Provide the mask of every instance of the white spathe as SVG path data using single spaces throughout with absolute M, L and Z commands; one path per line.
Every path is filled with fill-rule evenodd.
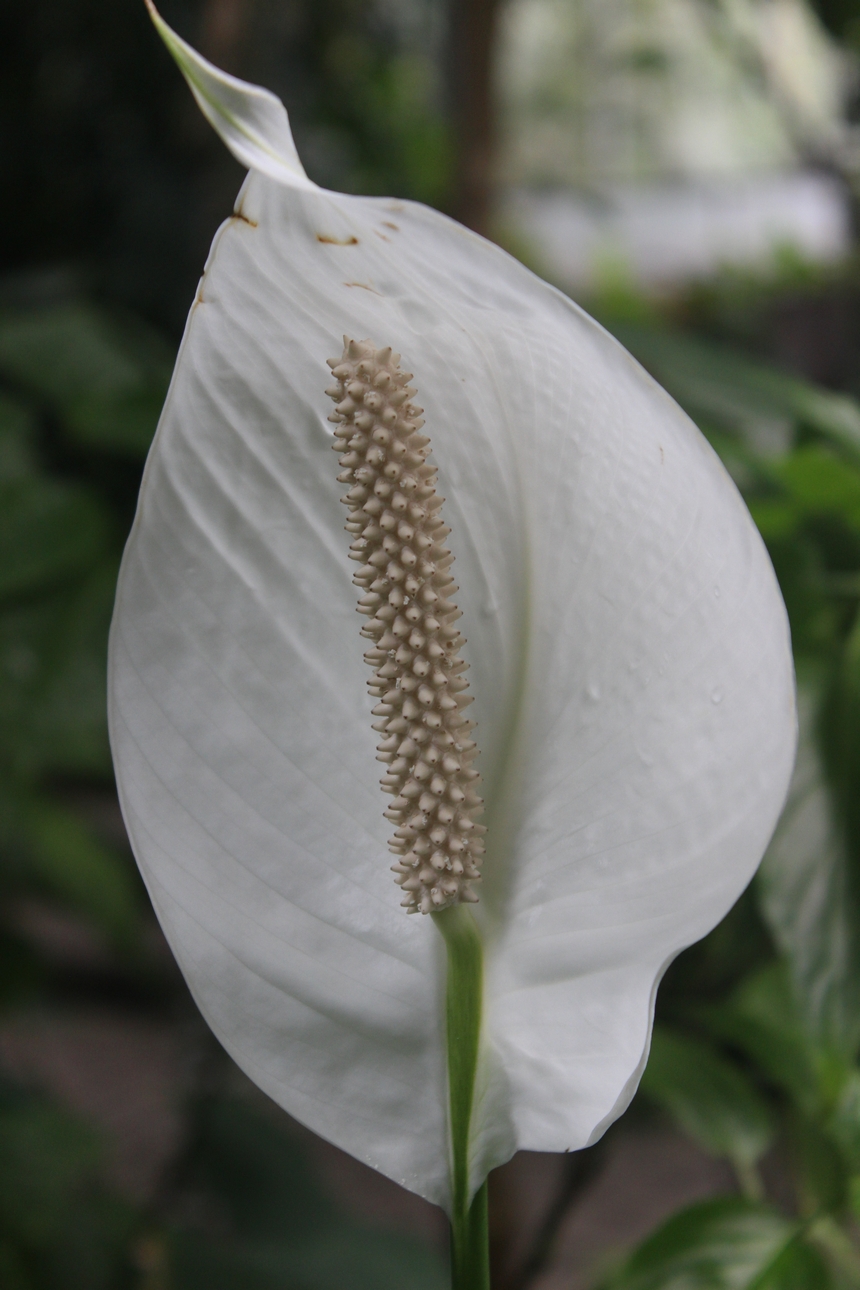
M 731 481 L 693 424 L 607 333 L 502 251 L 435 212 L 409 203 L 342 196 L 290 177 L 299 163 L 282 130 L 262 151 L 284 163 L 246 179 L 233 217 L 219 230 L 193 307 L 147 470 L 121 574 L 111 641 L 110 710 L 112 741 L 125 821 L 160 920 L 204 1016 L 235 1060 L 274 1099 L 311 1128 L 414 1191 L 445 1205 L 449 1196 L 441 940 L 429 917 L 406 917 L 391 872 L 360 637 L 325 391 L 344 333 L 401 351 L 425 412 L 454 552 L 490 828 L 478 916 L 487 944 L 486 1038 L 473 1140 L 473 1182 L 517 1149 L 566 1150 L 594 1141 L 630 1099 L 646 1056 L 656 982 L 673 955 L 713 927 L 746 885 L 768 841 L 785 795 L 795 744 L 793 676 L 785 614 L 768 556 Z M 241 83 L 229 80 L 231 125 L 221 133 L 239 158 L 257 164 L 241 121 Z M 210 98 L 219 96 L 219 74 L 183 47 Z M 258 89 L 247 87 L 255 132 L 261 128 Z

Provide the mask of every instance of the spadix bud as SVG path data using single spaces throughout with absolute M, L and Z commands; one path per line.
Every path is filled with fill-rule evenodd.
M 344 355 L 328 362 L 341 384 L 326 391 L 336 402 L 344 424 L 336 433 L 349 444 L 349 451 L 339 459 L 342 483 L 353 485 L 342 499 L 350 511 L 347 531 L 361 534 L 349 556 L 365 562 L 352 581 L 366 592 L 368 572 L 380 575 L 356 606 L 362 615 L 375 614 L 361 631 L 377 645 L 364 658 L 374 669 L 370 692 L 384 699 L 372 711 L 383 719 L 372 727 L 384 736 L 378 747 L 381 761 L 399 753 L 381 782 L 384 790 L 395 798 L 383 815 L 399 826 L 388 846 L 399 855 L 406 839 L 417 856 L 433 852 L 431 862 L 417 872 L 410 866 L 394 865 L 395 880 L 404 892 L 403 904 L 409 913 L 437 911 L 453 904 L 478 900 L 470 886 L 478 877 L 480 846 L 471 819 L 482 812 L 482 802 L 473 791 L 480 778 L 470 765 L 479 749 L 462 735 L 466 682 L 457 676 L 466 669 L 458 654 L 461 639 L 452 624 L 461 615 L 452 601 L 438 597 L 431 584 L 444 585 L 450 595 L 457 589 L 438 570 L 448 569 L 454 558 L 439 542 L 449 532 L 437 518 L 441 500 L 435 493 L 435 467 L 421 466 L 405 476 L 398 461 L 407 453 L 427 455 L 429 440 L 394 412 L 416 393 L 407 385 L 411 375 L 400 371 L 398 353 L 344 337 Z M 394 480 L 420 504 L 408 505 L 402 494 L 391 491 L 388 480 Z M 418 560 L 414 551 L 432 548 L 434 564 Z M 363 448 L 353 432 L 356 426 L 364 433 Z M 414 816 L 414 800 L 420 796 L 421 815 Z M 425 653 L 417 658 L 402 641 Z M 434 766 L 429 793 L 422 791 Z M 418 684 L 427 675 L 432 684 Z M 421 621 L 420 634 L 412 625 Z

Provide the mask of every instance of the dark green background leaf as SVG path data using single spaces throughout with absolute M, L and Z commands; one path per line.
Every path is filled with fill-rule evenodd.
M 822 1046 L 852 1059 L 860 1042 L 860 894 L 857 889 L 856 866 L 850 858 L 846 836 L 833 818 L 831 789 L 824 778 L 813 725 L 816 719 L 816 695 L 806 690 L 800 697 L 801 735 L 797 763 L 787 805 L 757 879 L 762 909 L 780 949 L 787 957 L 796 1001 L 811 1036 Z
M 674 1216 L 638 1248 L 618 1274 L 606 1283 L 605 1290 L 827 1290 L 834 1284 L 820 1255 L 801 1241 L 799 1225 L 777 1213 L 738 1198 L 721 1198 L 691 1207 Z
M 35 590 L 41 586 L 85 569 L 105 551 L 109 530 L 105 514 L 96 499 L 80 486 L 39 479 L 23 479 L 0 486 L 0 598 Z
M 173 360 L 169 350 L 159 338 L 140 323 L 111 314 L 88 303 L 72 302 L 47 308 L 0 312 L 0 373 L 15 386 L 39 398 L 60 417 L 70 437 L 82 446 L 107 450 L 140 459 L 148 450 L 167 387 Z
M 198 1111 L 197 1130 L 181 1185 L 191 1197 L 197 1197 L 198 1222 L 174 1233 L 171 1244 L 171 1277 L 176 1290 L 354 1290 L 441 1290 L 449 1283 L 445 1266 L 433 1251 L 413 1240 L 386 1230 L 360 1226 L 342 1214 L 322 1190 L 310 1170 L 303 1147 L 271 1116 L 238 1101 L 220 1100 L 203 1103 Z
M 722 1055 L 711 1045 L 663 1026 L 655 1026 L 649 1060 L 640 1085 L 644 1094 L 670 1112 L 681 1128 L 711 1154 L 728 1158 L 735 1165 L 743 1186 L 755 1195 L 761 1186 L 752 1168 L 770 1146 L 775 1130 L 775 1122 L 768 1103 L 737 1064 Z

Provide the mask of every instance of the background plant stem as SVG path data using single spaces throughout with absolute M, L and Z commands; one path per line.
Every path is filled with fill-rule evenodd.
M 493 162 L 495 147 L 495 107 L 493 87 L 493 54 L 499 5 L 498 0 L 458 0 L 450 8 L 450 63 L 452 110 L 456 142 L 453 213 L 463 224 L 486 236 L 491 220 L 493 185 Z

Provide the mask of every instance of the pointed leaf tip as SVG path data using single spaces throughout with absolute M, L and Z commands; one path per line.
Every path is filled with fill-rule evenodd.
M 305 172 L 295 147 L 286 110 L 282 102 L 268 90 L 241 80 L 218 69 L 178 36 L 159 14 L 152 0 L 145 0 L 152 21 L 167 48 L 182 72 L 201 110 L 228 148 L 242 165 L 261 172 L 280 183 L 292 187 L 316 188 Z

